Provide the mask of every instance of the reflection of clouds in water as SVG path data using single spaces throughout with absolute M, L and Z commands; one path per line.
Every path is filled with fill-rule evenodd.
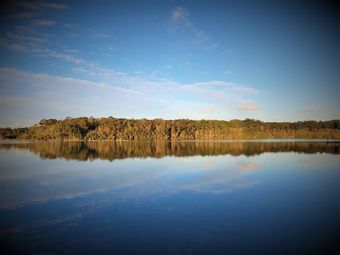
M 297 160 L 298 163 L 304 167 L 311 168 L 316 168 L 316 163 L 317 163 L 315 158 L 313 156 L 309 155 L 305 155 L 303 158 Z
M 254 162 L 241 162 L 243 163 L 239 163 L 239 166 L 238 164 L 239 169 L 246 172 L 247 171 L 254 171 L 258 169 L 258 164 Z
M 247 162 L 237 163 L 239 157 L 235 158 L 233 157 L 229 157 L 228 160 L 223 160 L 223 157 L 211 157 L 211 159 L 202 161 L 205 168 L 208 168 L 212 171 L 205 171 L 191 179 L 191 180 L 183 184 L 179 189 L 184 190 L 199 192 L 207 192 L 216 194 L 221 193 L 229 192 L 236 189 L 242 188 L 246 188 L 251 187 L 258 184 L 258 181 L 254 180 L 245 179 L 244 176 L 249 172 L 256 170 L 258 165 L 254 162 Z M 210 168 L 214 168 L 213 170 Z
M 214 166 L 214 162 L 213 162 L 210 160 L 204 160 L 203 163 L 205 167 L 209 168 L 213 168 Z
M 235 177 L 227 176 L 208 176 L 204 178 L 197 179 L 180 187 L 180 190 L 192 191 L 197 192 L 201 192 L 217 194 L 229 192 L 237 189 L 253 187 L 259 183 L 259 181 L 253 180 L 243 180 L 239 178 Z
M 340 158 L 335 155 L 323 154 L 316 154 L 311 155 L 303 154 L 304 155 L 299 155 L 295 160 L 300 166 L 309 170 L 325 171 L 327 169 L 331 168 L 335 166 L 338 170 L 340 168 L 338 167 L 340 163 L 339 159 Z
M 314 157 L 307 157 L 309 158 L 304 158 L 296 161 L 304 168 L 307 168 L 309 170 L 323 171 L 324 169 L 323 165 L 320 165 Z
M 313 165 L 313 159 L 311 158 L 307 158 L 309 159 L 304 159 L 298 160 L 299 163 L 305 166 L 310 167 Z
M 22 155 L 12 155 L 3 162 L 4 167 L 0 180 L 1 190 L 7 192 L 1 192 L 0 201 L 0 207 L 15 207 L 33 203 L 38 203 L 58 199 L 69 199 L 74 197 L 110 191 L 114 191 L 111 197 L 116 200 L 134 198 L 156 194 L 171 194 L 183 191 L 219 193 L 227 192 L 236 188 L 249 187 L 257 182 L 242 179 L 242 174 L 238 171 L 237 162 L 237 157 L 224 156 L 206 157 L 192 157 L 190 161 L 188 158 L 167 157 L 160 159 L 134 159 L 120 160 L 112 162 L 104 161 L 80 162 L 59 160 L 45 161 L 33 156 L 23 159 Z
M 307 164 L 315 160 L 315 164 L 324 168 L 337 166 L 339 161 L 336 155 L 326 154 L 315 154 L 311 155 L 292 153 L 263 154 L 257 157 L 235 156 L 226 155 L 220 156 L 171 157 L 164 157 L 160 159 L 154 158 L 115 160 L 111 162 L 106 160 L 84 161 L 43 160 L 23 150 L 18 153 L 10 150 L 0 150 L 1 167 L 0 184 L 0 208 L 21 206 L 25 204 L 40 203 L 51 200 L 70 198 L 98 193 L 111 194 L 107 202 L 117 201 L 155 195 L 168 195 L 184 191 L 199 192 L 206 192 L 216 194 L 233 191 L 242 188 L 248 188 L 260 184 L 258 180 L 260 173 L 266 170 L 280 170 L 282 165 L 280 162 L 286 162 L 293 170 L 296 163 Z M 261 172 L 259 168 L 259 162 L 261 166 Z

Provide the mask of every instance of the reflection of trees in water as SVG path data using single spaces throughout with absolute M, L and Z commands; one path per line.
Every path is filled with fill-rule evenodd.
M 19 144 L 0 144 L 0 149 L 9 149 L 13 148 L 26 149 L 44 159 L 51 159 L 60 158 L 82 160 L 107 159 L 107 160 L 122 159 L 132 157 L 154 157 L 158 158 L 166 156 L 192 156 L 199 155 L 203 156 L 208 155 L 231 155 L 235 156 L 240 155 L 244 155 L 249 156 L 261 154 L 267 152 L 287 152 L 310 153 L 324 153 L 339 154 L 339 143 L 313 142 L 226 142 L 210 141 L 178 142 L 156 141 L 152 142 L 138 141 L 104 141 L 100 142 L 46 142 Z

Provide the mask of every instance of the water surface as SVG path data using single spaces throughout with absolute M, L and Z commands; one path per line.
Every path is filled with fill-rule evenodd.
M 266 141 L 220 142 L 207 141 L 185 142 L 122 142 L 86 142 L 0 143 L 0 237 L 2 249 L 8 252 L 39 254 L 199 254 L 323 254 L 332 248 L 337 249 L 340 225 L 340 159 L 339 142 L 293 141 L 286 142 Z

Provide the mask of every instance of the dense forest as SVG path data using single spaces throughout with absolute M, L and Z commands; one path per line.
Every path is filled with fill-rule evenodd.
M 23 128 L 0 128 L 0 139 L 39 140 L 201 140 L 238 139 L 297 138 L 340 138 L 340 120 L 322 121 L 277 122 L 265 122 L 250 119 L 225 121 L 217 120 L 191 120 L 185 119 L 171 120 L 155 119 L 151 120 L 145 119 L 130 119 L 107 117 L 109 118 L 93 118 L 82 117 L 78 118 L 67 118 L 62 120 L 50 119 L 43 119 L 39 123 L 29 127 Z

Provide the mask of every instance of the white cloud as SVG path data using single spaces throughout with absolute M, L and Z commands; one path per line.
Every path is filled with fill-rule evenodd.
M 225 91 L 227 91 L 240 94 L 256 94 L 260 93 L 260 91 L 254 88 L 250 87 L 240 84 L 233 83 L 222 81 L 210 81 L 206 82 L 200 82 L 189 84 L 182 85 L 184 89 L 186 89 L 199 91 L 212 90 L 218 93 Z
M 256 89 L 247 86 L 221 81 L 211 81 L 185 84 L 160 77 L 155 73 L 148 74 L 144 73 L 124 73 L 111 68 L 107 68 L 77 56 L 77 50 L 62 50 L 58 51 L 49 49 L 45 47 L 51 38 L 47 35 L 38 32 L 39 26 L 55 24 L 51 21 L 40 19 L 34 21 L 38 26 L 31 26 L 17 27 L 15 31 L 6 34 L 0 41 L 0 46 L 15 52 L 26 52 L 40 57 L 49 58 L 64 62 L 70 63 L 74 75 L 81 75 L 83 79 L 25 72 L 15 69 L 1 68 L 2 92 L 2 98 L 10 98 L 19 105 L 2 109 L 4 120 L 12 114 L 18 119 L 22 119 L 26 115 L 37 118 L 58 116 L 62 118 L 66 116 L 98 116 L 119 115 L 123 117 L 174 118 L 180 118 L 184 117 L 198 119 L 204 117 L 202 111 L 209 105 L 213 111 L 209 110 L 211 118 L 228 118 L 223 115 L 225 108 L 232 109 L 246 97 L 259 93 Z M 188 12 L 181 7 L 173 12 L 172 19 L 176 24 L 185 24 L 196 37 L 203 44 L 213 44 L 205 32 L 191 25 Z M 24 100 L 20 91 L 28 91 Z M 172 69 L 173 65 L 167 65 L 165 69 Z M 37 108 L 37 102 L 45 106 Z
M 258 110 L 258 106 L 256 105 L 240 105 L 237 109 L 237 110 L 242 111 L 256 111 Z
M 117 78 L 119 75 L 124 77 L 125 73 L 117 72 L 112 69 L 104 68 L 92 62 L 83 59 L 75 55 L 78 51 L 75 49 L 70 50 L 66 48 L 64 51 L 60 51 L 51 50 L 45 47 L 45 43 L 49 41 L 48 36 L 38 33 L 34 33 L 29 29 L 23 27 L 18 27 L 16 31 L 9 33 L 7 33 L 4 37 L 0 37 L 0 46 L 9 50 L 17 52 L 27 53 L 34 54 L 40 57 L 48 58 L 52 58 L 70 63 L 74 65 L 73 69 L 77 71 L 78 73 L 81 72 L 89 77 L 93 78 L 111 80 Z M 39 20 L 37 21 L 32 21 L 37 25 L 42 26 L 51 24 L 50 21 L 44 20 Z M 111 51 L 119 50 L 111 47 L 108 49 Z M 38 34 L 41 37 L 37 37 Z
M 130 118 L 160 118 L 171 119 L 182 118 L 203 119 L 208 112 L 211 118 L 226 119 L 225 109 L 231 109 L 250 95 L 251 88 L 240 90 L 241 85 L 217 81 L 201 83 L 183 84 L 173 81 L 154 77 L 153 79 L 142 78 L 143 74 L 133 74 L 121 73 L 110 70 L 104 69 L 102 74 L 107 74 L 109 79 L 94 79 L 94 81 L 69 77 L 53 76 L 47 74 L 26 72 L 11 68 L 0 68 L 1 96 L 0 100 L 9 102 L 0 109 L 1 121 L 7 121 L 12 118 L 19 120 L 34 119 L 38 120 L 42 118 L 63 118 L 67 116 L 107 116 L 111 115 Z M 83 72 L 89 72 L 90 68 L 82 70 L 80 66 L 76 71 Z M 95 67 L 92 75 L 96 77 L 98 71 Z M 70 62 L 74 59 L 65 58 Z
M 206 113 L 210 113 L 214 112 L 214 109 L 211 107 L 207 107 L 203 109 L 203 112 Z

